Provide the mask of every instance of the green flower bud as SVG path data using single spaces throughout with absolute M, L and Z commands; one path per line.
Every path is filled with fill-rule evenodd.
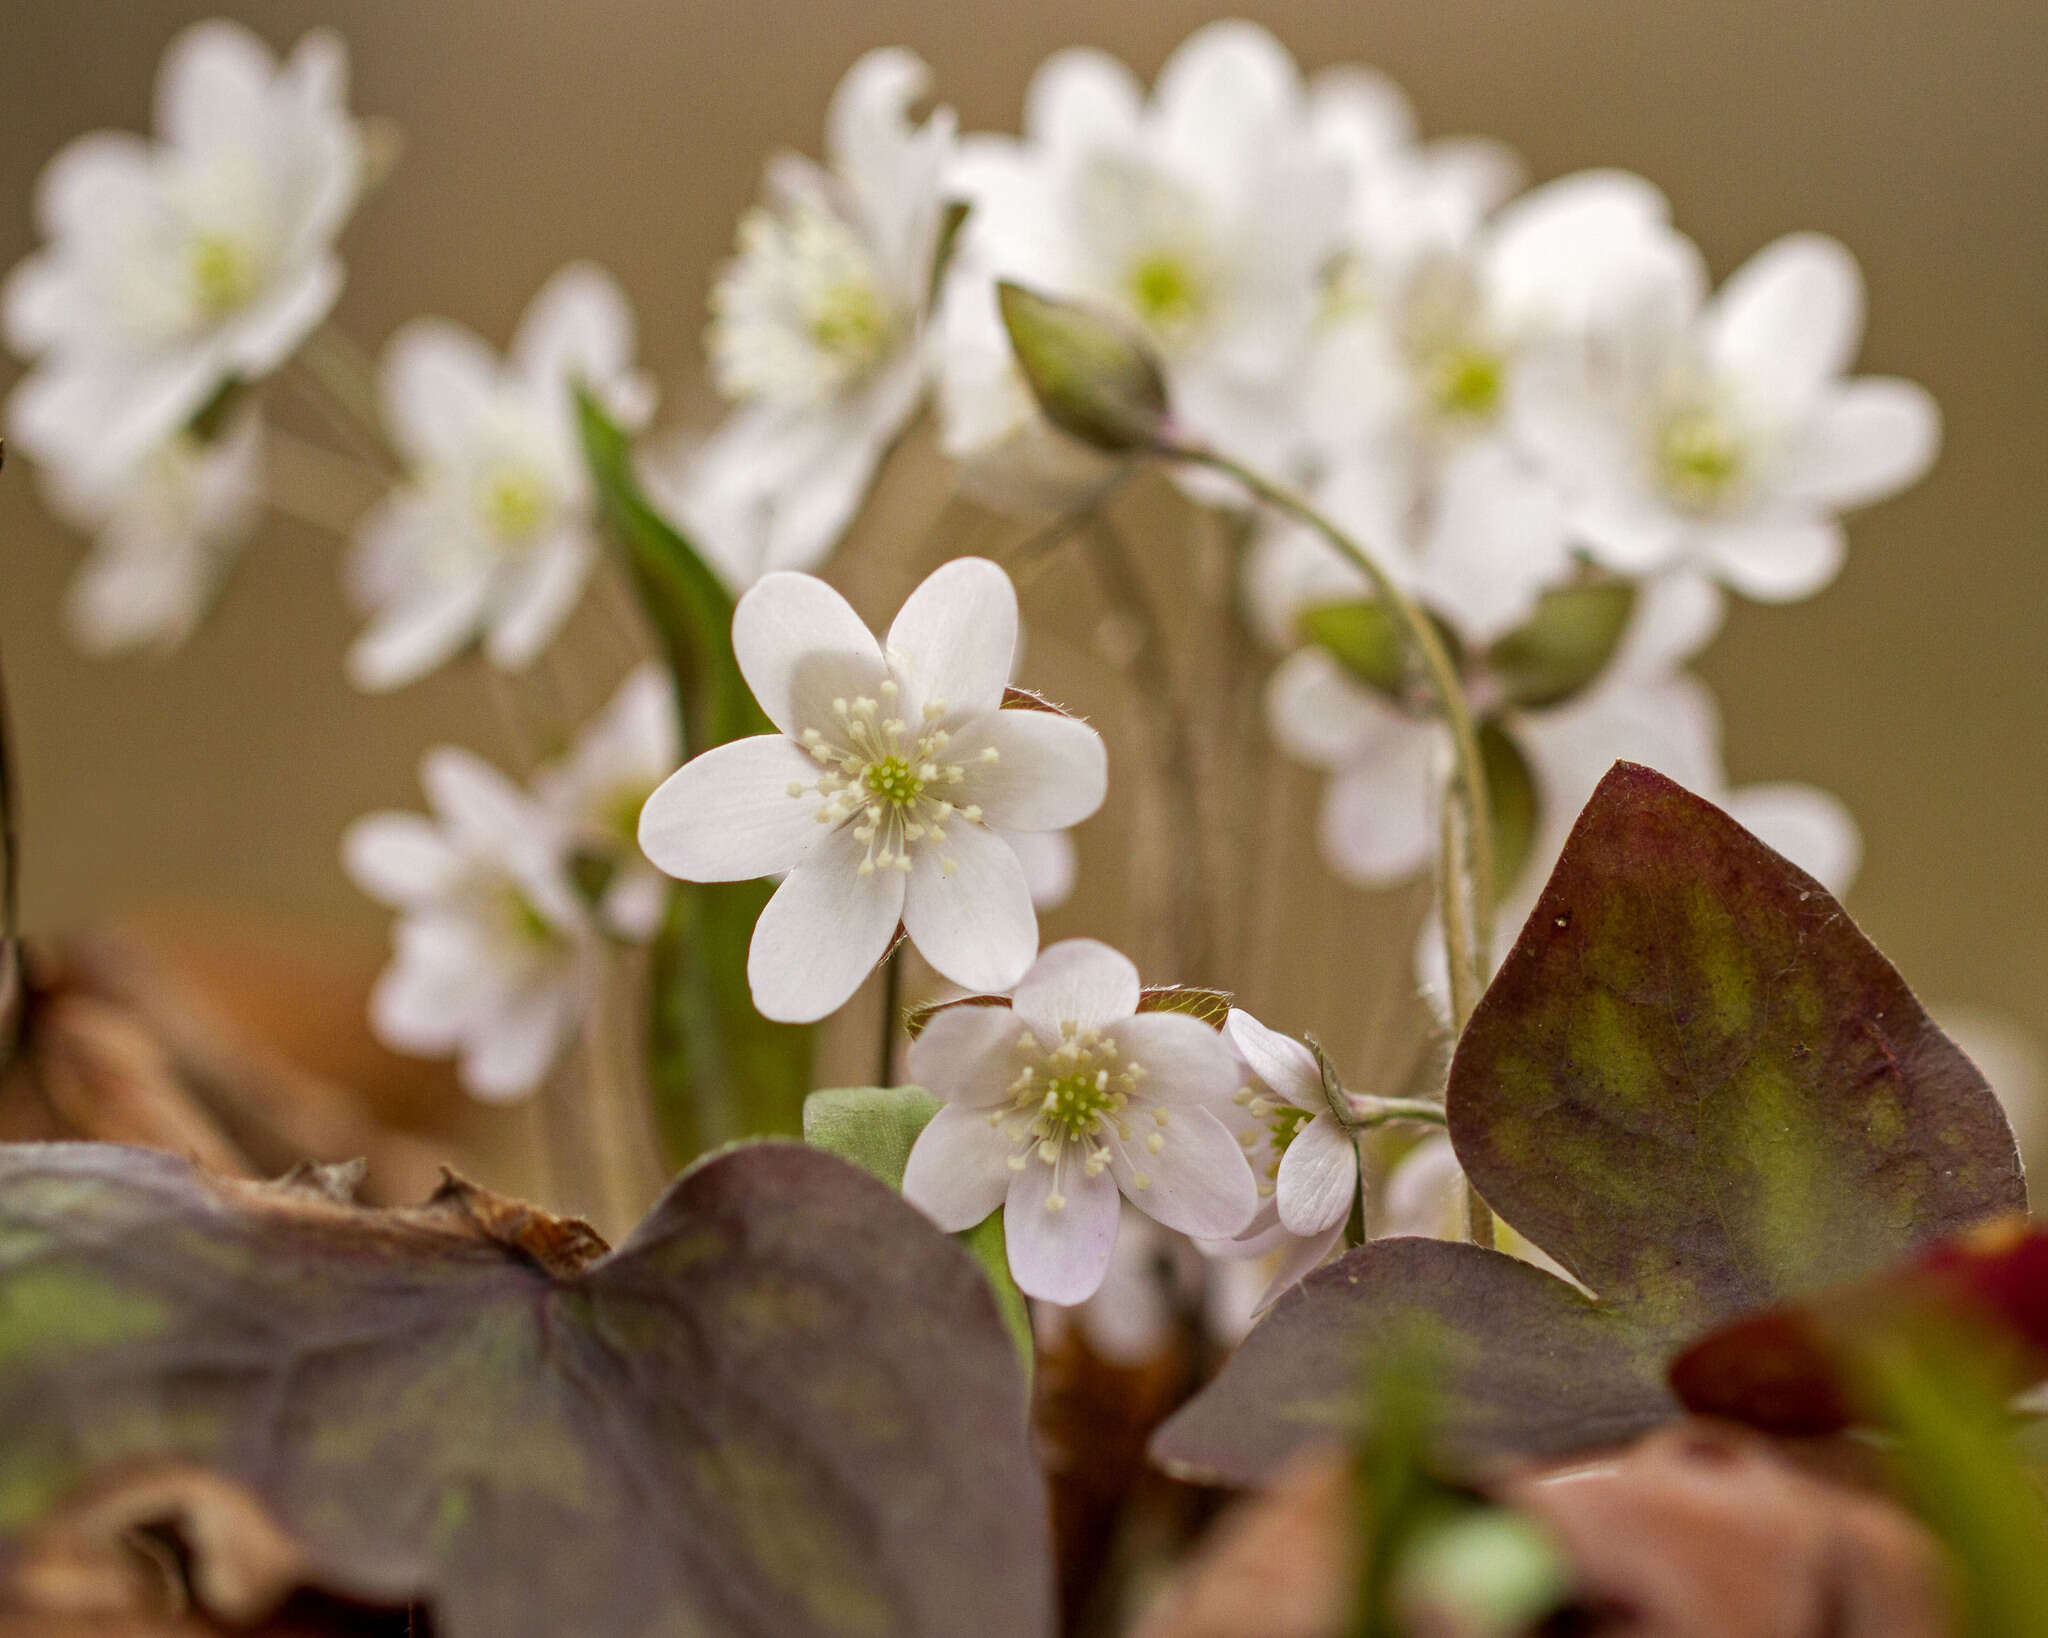
M 1055 425 L 1079 440 L 1111 454 L 1150 450 L 1158 446 L 1168 420 L 1167 393 L 1159 365 L 1135 335 L 1118 321 L 1086 305 L 1042 296 L 1010 282 L 998 284 L 999 305 L 1019 366 L 1041 409 Z

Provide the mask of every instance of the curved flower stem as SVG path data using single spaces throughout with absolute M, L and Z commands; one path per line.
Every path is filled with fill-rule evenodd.
M 360 346 L 332 325 L 324 325 L 307 338 L 291 361 L 293 378 L 307 390 L 334 431 L 350 443 L 354 456 L 394 474 L 403 471 L 405 465 L 393 448 L 384 424 L 376 366 Z
M 1453 801 L 1447 801 L 1439 886 L 1451 987 L 1454 1029 L 1461 1032 L 1490 973 L 1489 943 L 1496 898 L 1488 789 L 1475 726 L 1455 665 L 1435 627 L 1420 607 L 1362 546 L 1305 498 L 1212 448 L 1166 440 L 1156 447 L 1160 457 L 1214 470 L 1233 479 L 1255 498 L 1307 526 L 1355 567 L 1400 620 L 1425 669 L 1452 740 L 1455 763 Z M 1468 1213 L 1476 1243 L 1492 1243 L 1492 1214 L 1468 1184 Z
M 1367 1129 L 1394 1122 L 1407 1122 L 1443 1127 L 1447 1122 L 1443 1104 L 1426 1099 L 1378 1097 L 1352 1093 L 1349 1098 L 1351 1124 L 1358 1129 Z

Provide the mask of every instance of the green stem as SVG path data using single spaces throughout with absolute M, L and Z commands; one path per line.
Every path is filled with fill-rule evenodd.
M 884 958 L 882 964 L 883 989 L 882 993 L 876 1077 L 875 1084 L 883 1088 L 891 1085 L 896 1034 L 901 1008 L 901 982 L 902 964 L 899 958 L 900 940 Z
M 1444 1105 L 1427 1099 L 1378 1097 L 1362 1094 L 1351 1094 L 1349 1114 L 1353 1125 L 1361 1130 L 1395 1122 L 1407 1122 L 1442 1127 L 1447 1123 Z
M 1422 661 L 1452 740 L 1455 763 L 1454 802 L 1447 801 L 1443 855 L 1439 865 L 1439 886 L 1451 987 L 1454 1030 L 1461 1032 L 1490 973 L 1490 939 L 1496 896 L 1488 788 L 1473 718 L 1454 663 L 1433 623 L 1369 552 L 1305 498 L 1225 455 L 1201 445 L 1163 442 L 1156 451 L 1161 457 L 1213 470 L 1232 478 L 1256 499 L 1288 515 L 1315 532 L 1363 575 L 1378 597 L 1395 612 Z M 1468 1184 L 1468 1206 L 1475 1241 L 1491 1243 L 1491 1213 Z

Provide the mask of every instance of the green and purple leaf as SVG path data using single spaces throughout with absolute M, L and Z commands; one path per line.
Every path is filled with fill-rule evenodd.
M 1450 1136 L 1469 1175 L 1500 1217 L 1579 1279 L 1594 1297 L 1499 1253 L 1387 1240 L 1356 1249 L 1283 1298 L 1213 1385 L 1160 1431 L 1154 1453 L 1177 1471 L 1243 1483 L 1271 1473 L 1300 1444 L 1347 1428 L 1364 1344 L 1406 1316 L 1436 1326 L 1467 1353 L 1443 1407 L 1446 1445 L 1464 1457 L 1562 1453 L 1637 1433 L 1677 1410 L 1661 1376 L 1673 1348 L 1741 1313 L 1872 1272 L 1982 1220 L 2023 1209 L 2026 1200 L 2013 1138 L 1992 1092 L 1825 889 L 1712 806 L 1647 768 L 1618 763 L 1583 812 L 1535 909 L 1457 1046 L 1446 1096 Z
M 218 1472 L 250 1489 L 299 1544 L 321 1589 L 370 1602 L 423 1601 L 449 1638 L 618 1638 L 663 1631 L 717 1638 L 942 1638 L 960 1632 L 1040 1638 L 1051 1628 L 1046 1508 L 1026 1438 L 1015 1357 L 982 1275 L 966 1255 L 881 1184 L 829 1155 L 779 1142 L 725 1152 L 685 1174 L 615 1254 L 583 1231 L 454 1183 L 416 1211 L 366 1211 L 308 1182 L 256 1186 L 216 1179 L 157 1153 L 85 1144 L 0 1149 L 0 1580 L 20 1533 L 86 1480 L 151 1460 L 176 1459 Z

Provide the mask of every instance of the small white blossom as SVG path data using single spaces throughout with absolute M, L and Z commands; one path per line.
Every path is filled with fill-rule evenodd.
M 1070 48 L 1045 62 L 1028 88 L 1022 141 L 986 135 L 964 145 L 959 182 L 974 204 L 963 234 L 961 277 L 948 288 L 947 356 L 942 365 L 942 441 L 982 495 L 1044 504 L 1095 480 L 1103 463 L 1053 445 L 997 343 L 991 280 L 1010 279 L 1047 295 L 1092 302 L 1122 316 L 1144 333 L 1166 367 L 1176 419 L 1192 431 L 1254 464 L 1279 465 L 1294 435 L 1285 407 L 1318 318 L 1321 274 L 1337 243 L 1344 184 L 1342 166 L 1312 136 L 1302 78 L 1283 46 L 1253 24 L 1226 21 L 1201 29 L 1177 48 L 1149 96 L 1126 67 L 1100 51 Z
M 190 636 L 259 516 L 262 502 L 262 429 L 254 410 L 246 410 L 206 440 L 178 430 L 124 469 L 111 471 L 98 462 L 56 463 L 44 469 L 44 490 L 55 511 L 95 537 L 93 551 L 73 582 L 66 600 L 66 620 L 75 642 L 96 655 L 146 647 L 169 650 Z
M 1688 563 L 1756 599 L 1782 602 L 1811 595 L 1835 576 L 1846 547 L 1835 513 L 1879 500 L 1916 481 L 1932 462 L 1939 440 L 1939 411 L 1923 388 L 1892 378 L 1841 379 L 1861 340 L 1863 297 L 1854 258 L 1833 239 L 1800 233 L 1759 251 L 1704 307 L 1696 263 L 1633 309 L 1634 321 L 1601 349 L 1549 362 L 1530 382 L 1518 407 L 1517 424 L 1566 485 L 1573 526 L 1599 560 L 1626 573 L 1646 573 Z
M 1240 1009 L 1231 1010 L 1224 1030 L 1239 1060 L 1243 1079 L 1224 1117 L 1252 1164 L 1260 1196 L 1258 1210 L 1243 1230 L 1230 1241 L 1205 1243 L 1203 1249 L 1213 1256 L 1242 1260 L 1279 1254 L 1273 1276 L 1255 1305 L 1256 1313 L 1327 1258 L 1340 1241 L 1360 1185 L 1356 1143 L 1330 1107 L 1314 1054 L 1300 1041 L 1273 1031 Z
M 739 224 L 739 252 L 714 289 L 708 345 L 717 384 L 738 407 L 700 450 L 687 478 L 689 509 L 759 535 L 755 571 L 814 568 L 829 553 L 849 523 L 883 455 L 920 404 L 925 384 L 924 330 L 946 201 L 942 187 L 954 140 L 952 114 L 940 109 L 920 127 L 910 123 L 909 108 L 926 90 L 929 72 L 913 54 L 895 49 L 870 52 L 851 68 L 834 94 L 825 130 L 828 169 L 788 154 L 772 162 L 764 202 Z
M 910 1073 L 946 1104 L 920 1134 L 905 1170 L 903 1196 L 950 1232 L 971 1227 L 1002 1206 L 1010 1270 L 1025 1294 L 1062 1305 L 1080 1304 L 1100 1288 L 1110 1268 L 1118 1231 L 1119 1195 L 1169 1229 L 1208 1239 L 1229 1237 L 1243 1227 L 1256 1206 L 1256 1187 L 1242 1151 L 1210 1106 L 1228 1098 L 1239 1080 L 1238 1066 L 1223 1036 L 1186 1013 L 1139 1012 L 1139 974 L 1125 956 L 1095 941 L 1078 938 L 1048 947 L 1021 979 L 1008 1006 L 961 1005 L 938 1013 L 910 1048 Z
M 382 387 L 391 434 L 411 467 L 410 481 L 373 510 L 362 526 L 350 565 L 351 592 L 372 619 L 349 653 L 350 678 L 362 689 L 385 690 L 416 680 L 481 635 L 486 656 L 503 669 L 522 669 L 540 653 L 571 613 L 599 551 L 572 393 L 585 384 L 625 421 L 644 419 L 651 391 L 633 369 L 634 323 L 624 296 L 607 272 L 588 264 L 573 264 L 555 275 L 527 308 L 504 364 L 471 331 L 443 319 L 414 320 L 392 340 L 382 364 Z
M 587 919 L 563 871 L 563 836 L 547 810 L 469 752 L 444 747 L 428 754 L 420 774 L 434 814 L 377 813 L 355 822 L 343 840 L 343 860 L 358 887 L 401 913 L 394 931 L 395 954 L 372 994 L 371 1022 L 380 1040 L 397 1051 L 427 1056 L 459 1053 L 462 1084 L 473 1097 L 493 1103 L 517 1099 L 536 1091 L 574 1034 L 587 994 Z
M 184 427 L 226 380 L 260 378 L 281 364 L 333 307 L 344 277 L 332 244 L 357 197 L 362 169 L 360 137 L 345 108 L 346 66 L 342 43 L 326 31 L 308 34 L 281 67 L 265 45 L 241 25 L 217 20 L 194 25 L 172 41 L 160 68 L 156 98 L 157 143 L 113 131 L 83 136 L 53 158 L 37 187 L 38 220 L 50 243 L 15 269 L 5 291 L 4 323 L 11 347 L 40 361 L 9 403 L 9 428 L 23 450 L 43 461 L 86 453 L 110 472 L 129 468 Z
M 1258 1261 L 1208 1259 L 1183 1235 L 1167 1230 L 1127 1203 L 1123 1206 L 1107 1275 L 1092 1296 L 1072 1309 L 1041 1302 L 1032 1315 L 1040 1348 L 1054 1350 L 1073 1327 L 1094 1356 L 1114 1366 L 1134 1370 L 1158 1359 L 1181 1339 L 1183 1326 L 1193 1318 L 1210 1344 L 1224 1351 L 1237 1347 L 1252 1325 L 1266 1277 Z
M 603 711 L 583 729 L 566 759 L 542 774 L 536 785 L 540 799 L 566 831 L 573 865 L 596 870 L 597 916 L 606 930 L 618 938 L 643 942 L 656 932 L 668 898 L 668 882 L 642 854 L 638 840 L 639 818 L 649 796 L 674 769 L 682 754 L 673 685 L 665 671 L 654 662 L 645 662 L 623 682 Z
M 1017 633 L 1016 595 L 1005 573 L 987 560 L 964 558 L 941 566 L 910 596 L 880 644 L 836 591 L 810 575 L 768 574 L 737 604 L 733 650 L 754 696 L 779 731 L 711 749 L 682 768 L 648 800 L 639 832 L 646 855 L 668 873 L 689 881 L 738 880 L 789 872 L 757 923 L 748 964 L 754 1002 L 766 1016 L 799 1022 L 822 1017 L 844 1003 L 887 950 L 900 924 L 935 971 L 971 990 L 1005 990 L 1024 973 L 1038 944 L 1028 880 L 1006 833 L 1063 830 L 1096 811 L 1107 788 L 1103 741 L 1088 725 L 1050 710 L 1001 708 Z

